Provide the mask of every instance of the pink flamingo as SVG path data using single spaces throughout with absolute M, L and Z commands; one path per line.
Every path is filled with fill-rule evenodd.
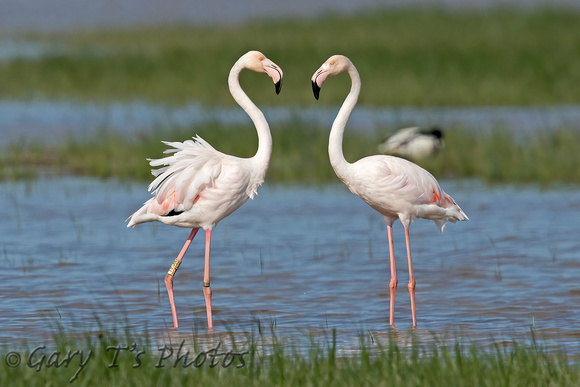
M 350 114 L 357 102 L 360 93 L 361 83 L 358 71 L 347 57 L 340 55 L 334 55 L 327 60 L 314 74 L 311 80 L 315 98 L 318 99 L 321 85 L 328 76 L 348 72 L 352 83 L 351 89 L 335 119 L 330 133 L 328 150 L 331 164 L 336 174 L 349 190 L 360 197 L 375 210 L 381 213 L 387 225 L 391 270 L 390 293 L 390 325 L 394 327 L 394 305 L 397 282 L 393 247 L 392 224 L 399 218 L 404 226 L 409 270 L 409 288 L 411 303 L 413 327 L 417 327 L 415 305 L 415 281 L 413 273 L 409 235 L 409 224 L 418 218 L 433 220 L 442 232 L 446 221 L 454 222 L 468 220 L 466 215 L 450 196 L 445 193 L 430 173 L 413 163 L 397 157 L 381 155 L 370 156 L 349 164 L 344 157 L 342 149 L 343 133 Z
M 250 158 L 241 158 L 225 154 L 216 150 L 208 143 L 198 136 L 184 142 L 162 142 L 174 148 L 164 152 L 173 154 L 164 158 L 150 161 L 150 166 L 162 168 L 152 170 L 152 174 L 156 177 L 148 188 L 153 197 L 129 218 L 128 228 L 144 222 L 157 221 L 170 225 L 193 229 L 181 251 L 170 268 L 165 278 L 175 329 L 178 323 L 173 293 L 173 278 L 192 240 L 201 227 L 206 231 L 205 255 L 203 286 L 207 314 L 208 330 L 212 330 L 211 292 L 209 274 L 211 232 L 218 222 L 232 213 L 246 202 L 248 198 L 253 198 L 264 179 L 270 160 L 272 148 L 272 139 L 268 124 L 263 114 L 244 92 L 239 83 L 239 73 L 245 69 L 265 73 L 273 79 L 277 95 L 281 89 L 283 73 L 280 68 L 258 51 L 250 51 L 244 55 L 233 65 L 228 78 L 229 90 L 235 100 L 246 112 L 252 120 L 257 130 L 259 144 L 256 154 Z

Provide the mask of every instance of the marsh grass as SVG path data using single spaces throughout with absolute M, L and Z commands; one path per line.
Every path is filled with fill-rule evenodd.
M 67 33 L 30 37 L 40 41 L 56 42 L 67 48 L 38 59 L 16 59 L 0 62 L 0 98 L 61 98 L 91 100 L 143 100 L 166 103 L 182 103 L 193 100 L 208 105 L 232 106 L 234 102 L 228 92 L 226 80 L 230 67 L 239 56 L 250 49 L 259 49 L 284 69 L 285 77 L 282 94 L 277 97 L 264 91 L 271 87 L 270 80 L 258 74 L 242 74 L 242 86 L 259 105 L 309 105 L 313 103 L 309 82 L 312 73 L 332 54 L 341 53 L 350 57 L 358 68 L 363 81 L 361 104 L 384 106 L 450 106 L 576 104 L 580 99 L 580 88 L 570 86 L 580 84 L 580 14 L 563 10 L 516 10 L 498 9 L 487 12 L 447 11 L 426 8 L 367 12 L 348 16 L 331 15 L 317 19 L 257 21 L 231 27 L 163 27 Z M 319 103 L 333 106 L 341 102 L 349 87 L 346 80 L 325 85 L 325 98 Z
M 452 131 L 446 138 L 446 148 L 438 157 L 418 162 L 438 177 L 469 178 L 473 177 L 482 179 L 490 183 L 536 183 L 541 186 L 546 186 L 552 183 L 580 183 L 580 171 L 577 167 L 580 162 L 580 132 L 563 129 L 549 132 L 539 132 L 526 139 L 517 139 L 506 131 L 498 130 L 488 135 L 480 134 L 473 134 L 460 131 Z
M 219 151 L 241 157 L 252 157 L 256 151 L 258 142 L 255 129 L 247 126 L 237 127 L 227 127 L 211 124 L 203 128 L 175 130 L 142 135 L 129 139 L 113 132 L 103 131 L 89 141 L 70 139 L 61 144 L 49 146 L 13 144 L 7 148 L 0 160 L 0 175 L 6 179 L 30 176 L 39 168 L 46 171 L 48 167 L 52 173 L 84 175 L 106 178 L 112 177 L 135 180 L 151 180 L 150 168 L 147 158 L 157 159 L 165 156 L 163 151 L 169 147 L 161 143 L 161 139 L 169 141 L 184 141 L 197 134 L 214 146 Z M 319 181 L 326 182 L 334 175 L 329 163 L 326 151 L 328 135 L 325 131 L 303 129 L 299 126 L 286 126 L 272 132 L 274 147 L 267 179 L 274 181 L 290 181 L 315 183 Z M 353 157 L 363 157 L 360 151 L 374 145 L 368 138 L 354 136 L 347 136 Z
M 68 174 L 147 181 L 152 179 L 147 158 L 162 158 L 167 147 L 159 140 L 182 141 L 189 139 L 197 133 L 220 151 L 242 157 L 251 157 L 257 149 L 257 137 L 254 129 L 247 126 L 228 127 L 216 124 L 210 124 L 196 130 L 186 129 L 141 134 L 130 139 L 116 133 L 104 131 L 88 141 L 69 139 L 60 144 L 50 145 L 35 143 L 25 145 L 16 143 L 6 147 L 0 158 L 0 179 L 30 178 L 43 173 Z M 505 131 L 498 130 L 487 134 L 470 132 L 458 129 L 449 129 L 445 135 L 446 147 L 438 156 L 416 162 L 438 178 L 475 178 L 491 183 L 534 183 L 544 187 L 551 184 L 566 183 L 580 183 L 580 132 L 565 129 L 534 134 L 527 138 L 517 138 Z M 321 184 L 338 181 L 330 165 L 327 151 L 328 131 L 320 128 L 308 128 L 302 123 L 280 125 L 272 132 L 274 147 L 269 170 L 266 179 L 270 182 L 293 182 Z M 368 155 L 376 154 L 378 139 L 347 130 L 344 139 L 345 157 L 351 162 Z
M 571 363 L 564 352 L 557 350 L 548 350 L 532 336 L 531 343 L 502 342 L 486 347 L 476 344 L 466 345 L 436 341 L 429 344 L 422 343 L 409 331 L 410 342 L 401 343 L 400 333 L 381 334 L 382 340 L 369 340 L 362 333 L 358 349 L 353 349 L 349 355 L 341 355 L 338 347 L 336 329 L 328 336 L 309 340 L 310 345 L 301 348 L 277 337 L 275 328 L 258 327 L 251 333 L 233 333 L 222 335 L 193 334 L 181 343 L 153 344 L 149 337 L 138 337 L 126 329 L 122 332 L 102 330 L 74 338 L 61 329 L 54 335 L 54 343 L 31 357 L 32 347 L 21 352 L 22 363 L 15 367 L 0 364 L 0 384 L 13 386 L 44 385 L 101 385 L 122 386 L 145 385 L 224 385 L 249 386 L 307 385 L 384 386 L 396 385 L 415 386 L 575 386 L 580 382 L 580 370 L 577 364 Z M 60 352 L 60 362 L 68 351 L 82 351 L 86 361 L 85 367 L 79 372 L 79 359 L 75 358 L 68 366 L 48 367 L 47 360 L 53 352 Z M 232 361 L 210 355 L 219 342 L 222 351 L 238 354 L 237 358 Z M 47 357 L 39 369 L 37 364 L 43 354 Z M 182 358 L 187 350 L 189 358 Z M 174 352 L 169 356 L 168 346 Z M 26 364 L 29 358 L 33 367 Z M 119 351 L 114 348 L 128 348 Z

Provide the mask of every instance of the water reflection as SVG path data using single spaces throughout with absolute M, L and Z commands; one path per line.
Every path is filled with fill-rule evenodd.
M 96 317 L 109 324 L 128 324 L 136 333 L 147 331 L 162 338 L 173 324 L 162 279 L 190 231 L 152 223 L 127 230 L 124 221 L 147 197 L 145 185 L 80 178 L 54 178 L 32 182 L 0 182 L 1 247 L 0 262 L 4 276 L 0 284 L 0 343 L 49 337 L 56 322 L 69 332 L 96 328 Z M 388 252 L 384 222 L 374 211 L 340 185 L 321 187 L 263 186 L 258 197 L 219 224 L 212 236 L 212 285 L 215 328 L 218 336 L 230 328 L 242 333 L 252 331 L 257 321 L 290 335 L 305 331 L 321 335 L 335 328 L 346 346 L 357 345 L 360 330 L 380 337 L 388 332 Z M 410 227 L 414 254 L 419 335 L 460 335 L 474 339 L 528 334 L 530 325 L 570 348 L 578 349 L 580 310 L 580 271 L 578 226 L 580 195 L 575 188 L 541 191 L 534 188 L 487 188 L 471 182 L 442 182 L 472 220 L 451 225 L 440 235 L 433 223 L 419 220 Z M 181 329 L 174 337 L 205 329 L 205 308 L 201 288 L 203 265 L 203 238 L 196 237 L 175 279 L 176 302 Z M 399 286 L 394 321 L 400 330 L 409 329 L 412 323 L 407 286 Z M 407 278 L 403 230 L 399 223 L 395 228 L 395 246 L 400 284 L 406 284 Z

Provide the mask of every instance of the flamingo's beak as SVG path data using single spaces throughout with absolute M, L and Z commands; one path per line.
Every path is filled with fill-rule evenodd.
M 319 98 L 319 94 L 321 89 L 320 87 L 314 79 L 312 82 L 312 87 L 314 96 L 317 101 Z
M 280 67 L 270 60 L 266 58 L 262 62 L 262 64 L 265 72 L 271 77 L 275 85 L 276 94 L 280 93 L 282 87 L 283 73 Z
M 326 63 L 325 63 L 315 72 L 311 79 L 313 92 L 315 99 L 318 100 L 322 84 L 329 74 L 330 66 Z

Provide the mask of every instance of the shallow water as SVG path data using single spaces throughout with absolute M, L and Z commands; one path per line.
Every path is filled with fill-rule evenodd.
M 66 138 L 89 139 L 97 135 L 104 129 L 128 136 L 171 128 L 189 128 L 214 123 L 225 125 L 252 125 L 247 115 L 240 107 L 206 107 L 193 103 L 181 106 L 166 106 L 137 101 L 125 103 L 117 102 L 103 104 L 93 103 L 82 103 L 64 100 L 45 101 L 41 100 L 26 101 L 12 100 L 0 100 L 0 146 L 15 142 L 43 141 L 51 143 L 61 141 Z M 372 135 L 385 136 L 402 127 L 439 125 L 445 128 L 455 127 L 467 130 L 490 133 L 495 130 L 507 130 L 518 138 L 526 138 L 533 134 L 559 129 L 580 130 L 580 105 L 557 105 L 553 106 L 505 107 L 440 107 L 426 108 L 404 107 L 357 107 L 352 114 L 349 123 L 349 129 Z M 328 129 L 338 110 L 338 106 L 327 108 L 306 108 L 264 107 L 263 111 L 272 127 L 286 123 L 298 123 L 307 127 Z
M 154 223 L 128 229 L 123 221 L 147 199 L 146 184 L 128 184 L 84 178 L 46 178 L 33 182 L 0 182 L 0 265 L 3 275 L 0 284 L 0 344 L 35 343 L 48 339 L 59 324 L 69 333 L 98 329 L 97 319 L 106 327 L 127 325 L 138 334 L 146 332 L 160 339 L 205 332 L 205 307 L 202 292 L 204 234 L 199 232 L 185 257 L 174 282 L 180 329 L 174 332 L 163 278 L 190 231 Z M 282 337 L 307 332 L 324 335 L 335 327 L 345 349 L 357 346 L 359 332 L 369 332 L 379 337 L 388 333 L 389 264 L 385 227 L 381 217 L 341 185 L 315 187 L 266 185 L 260 188 L 260 194 L 218 225 L 212 236 L 211 280 L 216 334 L 253 331 L 258 319 L 264 326 L 273 326 Z M 474 181 L 442 182 L 443 188 L 453 196 L 472 220 L 449 225 L 441 235 L 433 223 L 422 220 L 412 223 L 411 236 L 416 282 L 418 335 L 462 338 L 487 341 L 491 338 L 525 337 L 532 328 L 540 335 L 578 355 L 580 340 L 580 240 L 579 236 L 580 194 L 576 188 L 540 191 L 534 188 L 485 187 Z M 402 227 L 398 221 L 394 229 L 399 285 L 396 298 L 395 323 L 399 331 L 411 328 L 407 267 Z

